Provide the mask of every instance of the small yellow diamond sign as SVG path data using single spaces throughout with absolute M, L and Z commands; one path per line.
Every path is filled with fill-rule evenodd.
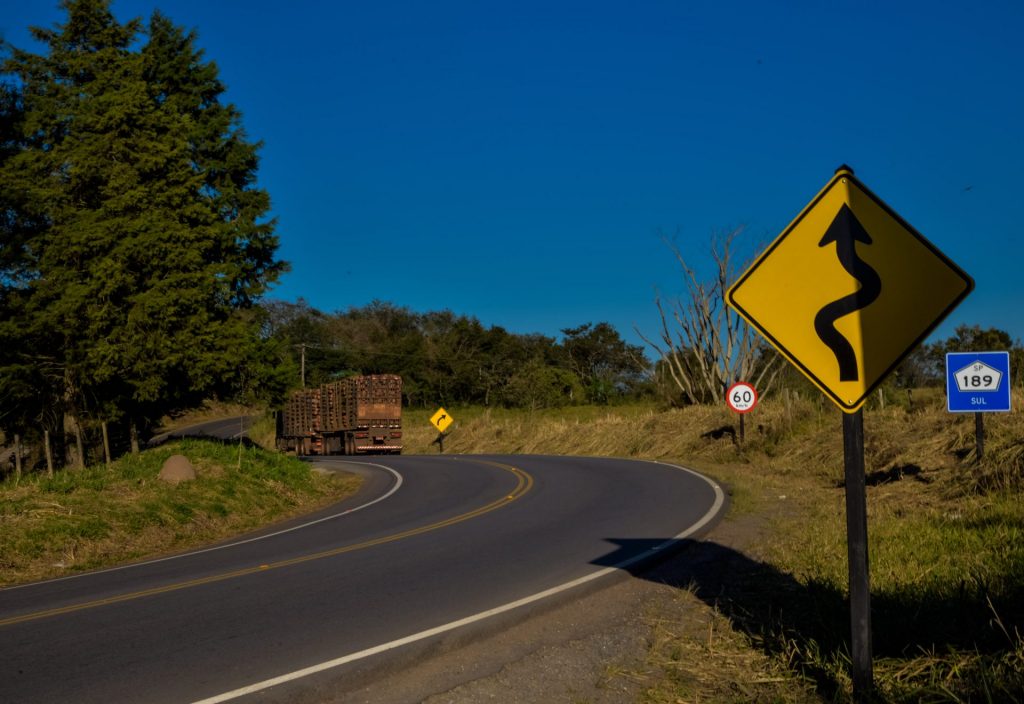
M 854 177 L 851 171 L 841 167 L 827 185 L 726 293 L 726 301 L 846 413 L 853 413 L 862 406 L 870 392 L 973 290 L 973 280 Z
M 431 418 L 430 422 L 438 431 L 443 433 L 450 425 L 454 420 L 451 415 L 447 413 L 444 408 L 439 408 Z

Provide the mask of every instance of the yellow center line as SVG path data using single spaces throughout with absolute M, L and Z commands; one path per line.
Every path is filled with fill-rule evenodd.
M 460 523 L 496 510 L 519 498 L 531 490 L 534 482 L 532 476 L 521 469 L 503 463 L 480 460 L 470 460 L 481 464 L 485 464 L 511 472 L 517 479 L 517 485 L 508 495 L 476 509 L 435 523 L 355 544 L 314 553 L 273 563 L 259 565 L 196 579 L 57 608 L 39 611 L 0 620 L 0 627 L 22 623 L 177 591 L 219 582 L 335 556 L 404 539 Z

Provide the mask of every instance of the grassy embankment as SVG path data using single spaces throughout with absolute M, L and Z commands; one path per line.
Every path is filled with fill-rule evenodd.
M 733 521 L 755 526 L 741 573 L 713 585 L 696 582 L 677 596 L 688 609 L 650 614 L 656 638 L 643 671 L 618 674 L 643 681 L 645 702 L 843 701 L 848 694 L 845 520 L 840 413 L 823 399 L 792 396 L 765 400 L 748 418 L 745 444 L 701 436 L 736 421 L 723 407 L 659 411 L 651 407 L 573 408 L 533 413 L 451 407 L 456 423 L 445 442 L 445 453 L 538 453 L 643 457 L 688 464 L 716 478 L 730 489 Z M 974 464 L 974 417 L 946 413 L 941 392 L 917 392 L 912 409 L 904 396 L 880 409 L 874 402 L 865 413 L 875 666 L 879 689 L 886 701 L 1020 701 L 1024 696 L 1024 427 L 1019 412 L 986 416 L 986 459 Z M 347 488 L 309 474 L 306 464 L 247 449 L 239 472 L 237 447 L 183 442 L 120 461 L 111 471 L 98 467 L 48 480 L 33 474 L 18 487 L 3 484 L 0 578 L 5 583 L 127 560 L 218 539 L 330 499 Z M 429 410 L 407 412 L 404 420 L 406 453 L 437 453 Z M 154 480 L 161 463 L 172 452 L 183 452 L 197 464 L 200 480 L 173 488 Z M 705 636 L 693 638 L 694 602 L 700 609 Z M 263 420 L 252 434 L 272 438 L 272 426 Z
M 79 471 L 62 470 L 51 479 L 37 473 L 24 476 L 17 484 L 12 476 L 0 485 L 0 586 L 69 574 L 181 550 L 221 540 L 318 507 L 356 491 L 358 478 L 326 476 L 310 472 L 309 464 L 268 451 L 200 440 L 176 441 L 114 462 L 109 470 L 102 464 Z M 196 468 L 197 480 L 173 486 L 156 478 L 164 461 L 173 454 L 185 454 Z

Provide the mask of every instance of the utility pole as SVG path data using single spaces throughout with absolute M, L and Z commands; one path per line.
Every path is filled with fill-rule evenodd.
M 299 343 L 292 346 L 300 349 L 300 369 L 301 385 L 302 389 L 306 389 L 305 376 L 306 378 L 305 369 L 305 360 L 307 347 L 319 348 L 321 346 L 305 343 Z

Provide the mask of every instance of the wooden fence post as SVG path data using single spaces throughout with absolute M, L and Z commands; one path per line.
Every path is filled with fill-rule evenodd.
M 19 434 L 14 434 L 15 456 L 15 486 L 17 487 L 20 482 L 22 474 L 21 439 Z
M 44 439 L 45 455 L 47 463 L 47 473 L 49 478 L 54 478 L 54 471 L 52 454 L 50 444 L 50 434 L 49 430 L 44 430 Z
M 108 432 L 108 426 L 106 420 L 101 423 L 104 450 L 105 462 L 108 470 L 110 469 L 111 461 L 111 456 Z

